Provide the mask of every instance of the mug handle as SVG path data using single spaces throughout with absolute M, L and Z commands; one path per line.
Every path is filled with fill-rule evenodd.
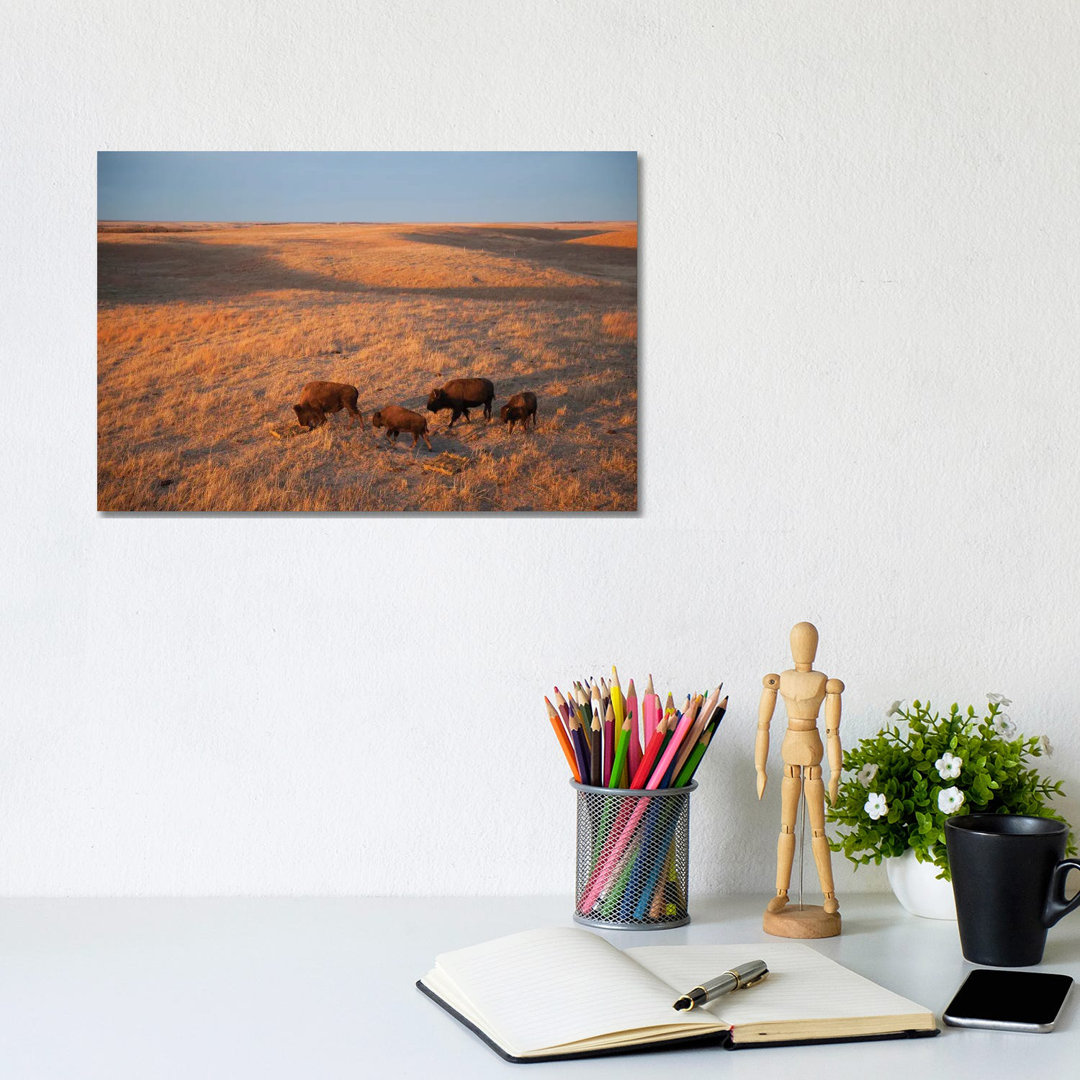
M 1080 906 L 1080 890 L 1070 899 L 1066 899 L 1065 892 L 1066 879 L 1069 871 L 1074 869 L 1080 871 L 1080 860 L 1066 859 L 1057 863 L 1052 873 L 1049 892 L 1044 908 L 1042 921 L 1047 928 L 1052 927 L 1065 915 Z

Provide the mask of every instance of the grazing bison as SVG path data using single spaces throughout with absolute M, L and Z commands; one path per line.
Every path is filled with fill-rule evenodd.
M 432 449 L 428 436 L 428 421 L 420 414 L 397 405 L 388 405 L 372 414 L 371 423 L 373 428 L 386 427 L 386 437 L 396 442 L 401 430 L 413 434 L 413 448 L 422 437 L 428 449 Z
M 500 410 L 501 421 L 505 424 L 509 421 L 511 434 L 514 428 L 514 423 L 519 420 L 522 422 L 523 429 L 527 434 L 529 417 L 532 417 L 534 429 L 536 424 L 537 406 L 537 397 L 532 391 L 524 391 L 513 396 Z
M 358 391 L 356 387 L 348 384 L 325 381 L 313 381 L 304 386 L 298 403 L 293 405 L 299 424 L 311 431 L 325 422 L 328 414 L 345 409 L 350 413 L 350 427 L 358 419 L 363 430 L 364 424 L 363 418 L 357 407 Z
M 453 379 L 440 388 L 433 389 L 429 395 L 427 406 L 428 411 L 435 412 L 448 408 L 452 410 L 450 428 L 459 416 L 464 414 L 466 421 L 471 423 L 468 409 L 483 405 L 485 421 L 491 418 L 494 387 L 490 380 L 481 378 Z

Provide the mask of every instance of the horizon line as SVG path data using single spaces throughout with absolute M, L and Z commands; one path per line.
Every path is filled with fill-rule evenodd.
M 409 220 L 403 219 L 386 220 L 358 219 L 281 219 L 277 220 L 261 219 L 214 219 L 170 218 L 140 219 L 134 218 L 97 218 L 97 223 L 168 224 L 274 225 L 289 224 L 321 224 L 390 225 L 404 224 L 415 225 L 464 224 L 489 225 L 510 224 L 576 224 L 606 222 L 638 225 L 637 218 L 516 219 L 503 219 L 484 221 L 473 219 L 442 220 L 424 219 Z

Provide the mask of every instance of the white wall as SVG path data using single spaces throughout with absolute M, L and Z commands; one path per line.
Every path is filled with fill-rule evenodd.
M 1064 3 L 502 3 L 307 4 L 23 3 L 4 34 L 0 87 L 2 353 L 8 400 L 0 450 L 3 495 L 0 764 L 0 891 L 6 894 L 435 893 L 570 891 L 573 800 L 540 700 L 551 684 L 609 668 L 681 690 L 724 678 L 733 704 L 694 801 L 694 890 L 772 891 L 778 790 L 753 800 L 752 744 L 761 675 L 785 665 L 790 624 L 806 617 L 821 627 L 819 667 L 846 680 L 844 738 L 871 733 L 891 698 L 979 701 L 988 689 L 1014 697 L 1013 718 L 1057 745 L 1050 767 L 1072 792 L 1063 809 L 1080 825 L 1080 742 L 1077 708 L 1080 215 L 1076 6 Z M 636 516 L 104 517 L 95 512 L 95 152 L 102 149 L 365 149 L 637 149 L 641 155 L 640 511 Z M 841 892 L 882 887 L 882 871 L 838 871 Z

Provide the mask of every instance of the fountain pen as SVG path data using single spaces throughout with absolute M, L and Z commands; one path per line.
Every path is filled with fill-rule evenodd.
M 720 976 L 695 987 L 677 1000 L 673 1006 L 675 1010 L 685 1011 L 704 1004 L 734 990 L 744 989 L 758 983 L 768 975 L 768 969 L 764 961 L 756 960 L 733 968 L 725 972 Z

